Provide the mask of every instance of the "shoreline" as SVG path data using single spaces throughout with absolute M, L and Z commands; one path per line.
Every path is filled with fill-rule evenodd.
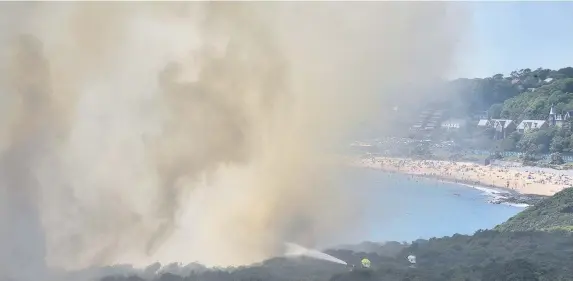
M 489 199 L 486 203 L 495 204 L 501 204 L 521 208 L 525 208 L 534 205 L 548 196 L 531 194 L 521 194 L 513 190 L 501 187 L 491 187 L 479 185 L 469 182 L 459 181 L 454 181 L 447 178 L 437 176 L 427 175 L 412 174 L 401 172 L 391 171 L 373 168 L 374 167 L 365 167 L 361 166 L 358 168 L 363 168 L 370 169 L 386 173 L 405 175 L 426 180 L 438 181 L 444 183 L 461 185 L 483 192 L 483 195 Z
M 518 206 L 532 205 L 545 198 L 573 185 L 573 171 L 551 170 L 534 167 L 523 167 L 501 164 L 494 164 L 486 166 L 474 163 L 432 160 L 424 160 L 401 158 L 379 157 L 371 157 L 371 158 L 352 161 L 353 166 L 368 168 L 391 173 L 396 173 L 468 186 L 485 192 L 491 198 L 490 203 L 497 204 L 507 204 Z

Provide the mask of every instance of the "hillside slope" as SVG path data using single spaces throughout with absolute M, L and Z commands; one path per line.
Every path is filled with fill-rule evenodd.
M 553 231 L 558 230 L 573 231 L 573 188 L 569 188 L 557 193 L 553 196 L 542 201 L 536 205 L 525 210 L 501 224 L 496 226 L 494 230 L 501 231 Z
M 573 268 L 570 263 L 573 258 L 573 237 L 571 233 L 557 232 L 500 232 L 488 230 L 478 232 L 473 235 L 455 235 L 451 237 L 435 238 L 428 240 L 420 240 L 404 248 L 392 257 L 386 257 L 373 253 L 359 253 L 348 250 L 330 250 L 328 253 L 353 265 L 358 264 L 363 257 L 368 257 L 372 262 L 372 268 L 368 270 L 353 270 L 348 266 L 305 258 L 275 258 L 260 264 L 245 267 L 197 271 L 184 274 L 159 274 L 143 278 L 124 274 L 103 278 L 102 281 L 314 281 L 402 281 L 406 280 L 443 281 L 449 280 L 482 281 L 573 281 Z M 414 254 L 417 258 L 417 266 L 411 267 L 406 257 Z M 61 279 L 72 281 L 86 279 Z
M 573 258 L 573 229 L 573 188 L 559 192 L 553 196 L 528 209 L 492 230 L 480 230 L 472 235 L 455 235 L 448 237 L 415 240 L 409 244 L 395 242 L 381 243 L 365 243 L 358 245 L 352 245 L 324 251 L 328 254 L 347 262 L 349 266 L 304 257 L 292 258 L 274 258 L 255 265 L 233 268 L 177 270 L 176 266 L 168 272 L 153 272 L 145 276 L 135 272 L 119 274 L 102 274 L 104 281 L 276 281 L 396 281 L 413 280 L 436 281 L 452 280 L 477 281 L 573 281 L 573 268 L 570 263 Z M 366 270 L 353 269 L 351 265 L 360 265 L 360 260 L 365 257 L 370 258 L 373 268 Z M 406 258 L 410 255 L 416 256 L 417 263 L 413 267 Z M 79 280 L 80 278 L 62 278 L 58 280 Z M 86 275 L 81 273 L 72 277 Z

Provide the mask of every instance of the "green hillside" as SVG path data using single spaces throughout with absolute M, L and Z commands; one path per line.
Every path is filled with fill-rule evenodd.
M 496 74 L 490 77 L 482 78 L 461 78 L 450 82 L 447 87 L 452 95 L 449 96 L 450 106 L 458 106 L 459 112 L 471 112 L 477 110 L 488 110 L 492 118 L 505 118 L 517 120 L 528 119 L 546 119 L 551 105 L 558 112 L 573 110 L 573 67 L 567 67 L 556 70 L 538 68 L 534 70 L 528 68 L 514 71 L 508 76 L 501 74 Z
M 557 193 L 553 196 L 542 201 L 536 205 L 527 209 L 515 216 L 511 218 L 506 222 L 496 227 L 495 230 L 502 231 L 551 231 L 560 230 L 573 231 L 573 188 L 569 188 Z
M 244 267 L 220 269 L 181 270 L 178 274 L 164 273 L 153 274 L 147 278 L 124 275 L 109 275 L 101 281 L 279 281 L 451 281 L 573 281 L 573 231 L 546 231 L 550 230 L 573 230 L 573 188 L 559 192 L 555 195 L 524 211 L 507 222 L 498 226 L 496 230 L 480 230 L 472 235 L 455 234 L 449 237 L 433 238 L 427 240 L 421 239 L 408 243 L 389 242 L 385 243 L 364 243 L 360 245 L 343 246 L 347 249 L 332 249 L 324 252 L 348 263 L 349 266 L 304 257 L 294 258 L 274 258 L 259 264 Z M 371 260 L 373 266 L 369 269 L 353 269 L 351 265 L 359 265 L 364 256 Z M 406 258 L 410 255 L 416 256 L 416 265 L 412 266 Z

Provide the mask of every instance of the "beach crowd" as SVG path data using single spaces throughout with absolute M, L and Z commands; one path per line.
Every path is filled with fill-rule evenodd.
M 439 179 L 455 182 L 480 186 L 507 189 L 523 194 L 548 195 L 552 195 L 573 184 L 573 171 L 567 170 L 557 170 L 545 168 L 533 167 L 522 167 L 501 162 L 488 165 L 480 165 L 475 163 L 431 160 L 422 160 L 399 158 L 377 157 L 362 159 L 355 162 L 357 166 L 377 169 L 389 172 L 394 172 Z

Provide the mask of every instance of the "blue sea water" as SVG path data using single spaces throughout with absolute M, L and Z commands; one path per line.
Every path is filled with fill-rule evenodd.
M 464 185 L 444 182 L 405 175 L 388 173 L 377 170 L 362 168 L 351 168 L 347 176 L 356 192 L 363 192 L 368 199 L 362 206 L 365 216 L 360 239 L 348 242 L 375 241 L 404 241 L 409 242 L 420 238 L 425 239 L 436 237 L 450 236 L 456 233 L 463 234 L 471 234 L 480 229 L 489 229 L 522 211 L 525 208 L 499 204 L 488 203 L 489 196 L 483 191 Z

